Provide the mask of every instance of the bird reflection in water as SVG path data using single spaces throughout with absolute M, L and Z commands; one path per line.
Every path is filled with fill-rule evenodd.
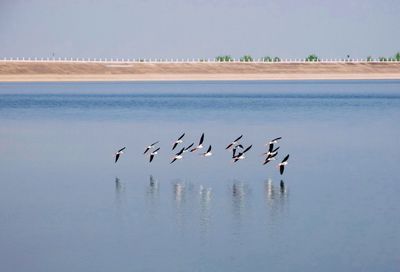
M 182 231 L 184 227 L 185 223 L 184 205 L 185 201 L 186 187 L 185 183 L 179 180 L 173 184 L 173 188 L 174 198 L 176 209 L 176 215 L 177 225 L 181 230 Z
M 157 212 L 159 211 L 158 206 L 159 208 L 159 183 L 157 179 L 155 179 L 151 174 L 149 177 L 149 183 L 147 187 L 146 202 L 148 206 L 148 213 L 151 217 L 156 218 L 157 216 Z
M 283 180 L 280 181 L 279 188 L 276 188 L 272 180 L 272 179 L 269 178 L 265 183 L 264 188 L 265 186 L 265 197 L 267 202 L 271 209 L 271 211 L 277 211 L 282 209 L 285 203 L 288 196 L 288 194 L 287 189 Z
M 286 192 L 286 190 L 285 185 L 283 180 L 281 180 L 280 183 L 280 190 L 281 194 L 285 194 Z
M 177 205 L 177 206 L 181 206 L 183 201 L 184 201 L 185 193 L 185 183 L 181 182 L 182 181 L 177 181 L 174 185 L 174 195 L 175 201 Z
M 115 179 L 115 189 L 116 197 L 119 198 L 120 198 L 122 193 L 125 192 L 125 187 L 124 182 L 123 184 L 117 176 Z
M 147 189 L 148 194 L 152 195 L 153 197 L 156 193 L 157 195 L 159 191 L 159 182 L 155 179 L 154 178 L 151 174 L 150 176 L 149 181 L 148 191 Z
M 125 184 L 117 177 L 116 177 L 114 182 L 115 184 L 115 202 L 117 207 L 120 208 L 121 208 L 123 200 L 123 198 L 125 191 Z
M 235 181 L 232 186 L 232 200 L 233 212 L 234 218 L 240 222 L 244 213 L 246 207 L 246 203 L 248 196 L 249 192 L 248 188 L 243 182 L 239 181 Z
M 275 197 L 275 189 L 273 184 L 272 179 L 268 179 L 266 183 L 265 184 L 265 192 L 268 203 L 270 203 L 270 204 L 274 201 Z
M 204 185 L 200 185 L 199 190 L 200 210 L 200 222 L 202 231 L 206 232 L 208 228 L 210 221 L 210 206 L 212 195 L 212 188 L 203 186 Z

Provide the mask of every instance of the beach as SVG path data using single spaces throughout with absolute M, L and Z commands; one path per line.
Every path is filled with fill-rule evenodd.
M 0 61 L 0 82 L 59 82 L 112 81 L 187 81 L 196 80 L 200 81 L 215 80 L 354 80 L 375 79 L 379 80 L 388 79 L 400 79 L 400 62 L 271 62 L 141 62 L 131 62 L 115 61 L 111 62 L 81 61 L 77 62 L 69 61 Z

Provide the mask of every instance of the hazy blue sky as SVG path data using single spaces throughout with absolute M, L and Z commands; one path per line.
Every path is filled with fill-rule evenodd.
M 116 0 L 112 1 L 98 0 L 79 1 L 75 0 L 0 0 L 0 57 L 7 56 L 46 57 L 55 52 L 56 57 L 175 57 L 213 57 L 220 54 L 230 54 L 234 56 L 249 54 L 254 56 L 277 55 L 283 57 L 303 57 L 310 53 L 315 53 L 322 57 L 342 57 L 347 54 L 356 57 L 391 55 L 400 50 L 400 0 L 329 0 L 325 1 L 309 0 L 243 0 L 138 0 L 132 1 Z

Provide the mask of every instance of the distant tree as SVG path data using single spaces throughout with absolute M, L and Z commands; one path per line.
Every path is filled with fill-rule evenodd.
M 367 62 L 369 62 L 373 61 L 373 58 L 370 56 L 367 57 Z
M 320 61 L 317 55 L 313 54 L 310 55 L 304 60 L 310 62 L 315 62 Z
M 271 57 L 267 56 L 266 56 L 261 59 L 265 62 L 272 62 L 273 60 Z
M 273 61 L 275 62 L 279 62 L 282 60 L 278 57 L 274 57 Z
M 252 62 L 253 60 L 253 58 L 249 55 L 245 55 L 239 59 L 241 60 L 239 61 L 246 62 Z
M 379 61 L 384 62 L 388 61 L 388 58 L 384 57 L 379 57 Z
M 229 55 L 220 55 L 222 56 L 217 56 L 215 59 L 216 61 L 221 62 L 228 62 L 233 61 L 233 58 Z
M 397 52 L 394 58 L 395 58 L 396 61 L 400 61 L 400 52 Z

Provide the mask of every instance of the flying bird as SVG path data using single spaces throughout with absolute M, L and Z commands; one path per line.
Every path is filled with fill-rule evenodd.
M 289 154 L 282 160 L 283 161 L 276 166 L 279 167 L 280 173 L 282 175 L 284 171 L 285 165 L 287 165 L 288 164 Z
M 154 148 L 157 143 L 159 143 L 159 141 L 157 141 L 148 146 L 147 147 L 143 154 L 146 154 L 150 149 Z
M 182 138 L 186 135 L 185 134 L 184 132 L 174 143 L 172 150 L 174 150 L 179 143 L 183 143 L 183 142 Z
M 232 147 L 232 146 L 236 146 L 237 145 L 239 140 L 244 136 L 242 135 L 240 136 L 227 146 L 226 149 L 228 149 Z
M 212 150 L 212 146 L 210 145 L 207 151 L 202 154 L 201 155 L 205 157 L 211 156 L 212 155 L 211 148 Z
M 263 164 L 264 165 L 271 161 L 276 160 L 276 158 L 275 158 L 278 153 L 279 152 L 275 152 L 275 154 L 271 155 L 271 154 L 267 156 Z
M 151 163 L 154 157 L 154 156 L 158 154 L 158 150 L 160 150 L 160 148 L 158 148 L 156 149 L 150 153 L 150 158 L 149 163 Z
M 236 150 L 239 148 L 243 149 L 243 146 L 240 144 L 238 144 L 234 146 L 232 150 L 233 154 L 232 153 L 232 158 L 234 158 L 236 154 Z
M 245 158 L 244 154 L 251 149 L 252 145 L 250 145 L 250 146 L 245 149 L 245 150 L 241 152 L 233 158 L 233 162 L 238 162 L 236 161 L 241 160 L 245 159 Z
M 125 152 L 122 151 L 126 149 L 126 147 L 124 147 L 122 148 L 115 153 L 115 164 L 117 162 L 120 156 L 121 155 Z
M 268 156 L 273 155 L 271 156 L 276 156 L 278 152 L 276 151 L 279 150 L 280 147 L 278 147 L 274 149 L 273 148 L 273 144 L 271 144 L 269 150 L 267 152 L 263 153 L 263 155 L 267 155 Z
M 179 160 L 183 158 L 183 155 L 182 155 L 185 148 L 184 146 L 177 154 L 176 152 L 176 154 L 173 158 L 173 160 L 169 163 L 171 164 L 177 160 Z
M 198 146 L 197 146 L 194 148 L 190 150 L 190 152 L 194 152 L 198 150 L 198 149 L 202 149 L 203 148 L 204 134 L 205 133 L 202 133 Z

